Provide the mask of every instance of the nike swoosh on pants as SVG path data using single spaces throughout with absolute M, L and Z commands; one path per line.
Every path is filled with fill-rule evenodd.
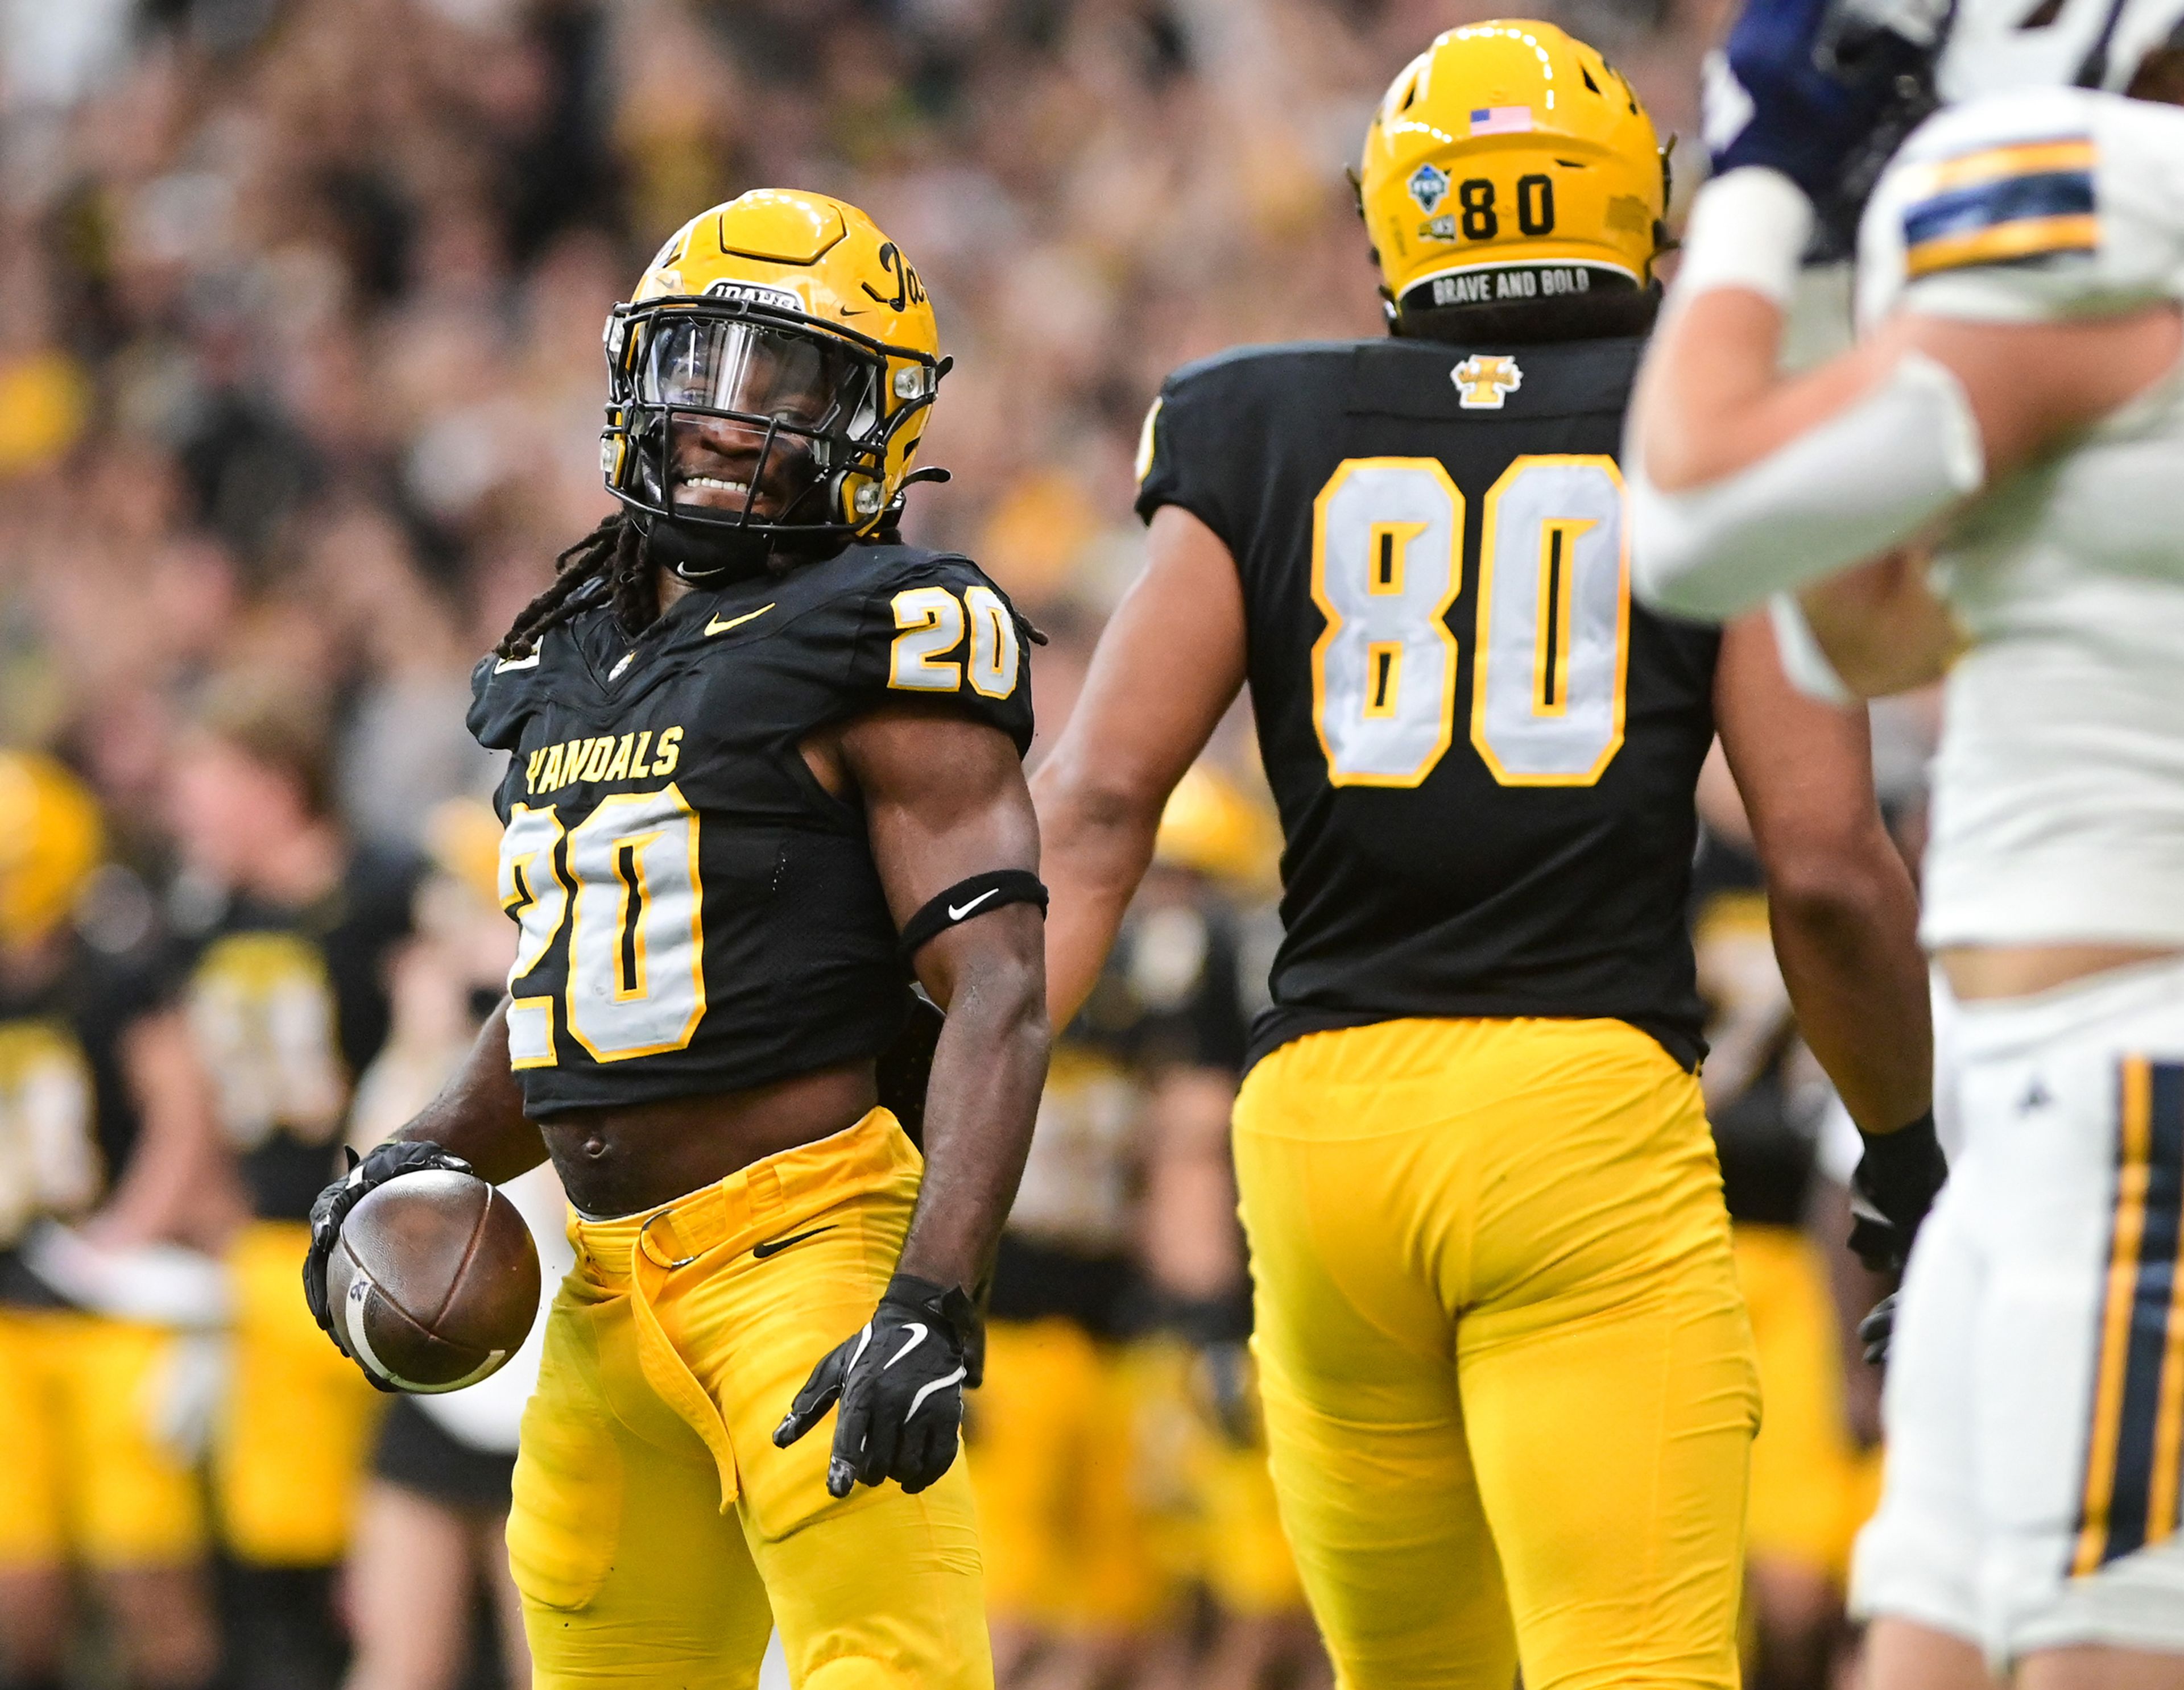
M 834 1226 L 829 1225 L 785 1237 L 755 1244 L 750 1252 L 755 1259 L 765 1259 L 795 1244 L 828 1231 L 835 1230 Z

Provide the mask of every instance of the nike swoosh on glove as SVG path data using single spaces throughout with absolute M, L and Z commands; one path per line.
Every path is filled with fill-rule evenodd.
M 875 1487 L 892 1478 L 908 1493 L 918 1493 L 941 1478 L 955 1460 L 962 1417 L 967 1357 L 977 1327 L 976 1309 L 966 1292 L 900 1272 L 891 1280 L 869 1322 L 822 1359 L 773 1435 L 776 1446 L 786 1448 L 805 1435 L 838 1402 L 841 1407 L 825 1485 L 832 1496 L 845 1498 L 856 1482 Z
M 353 1149 L 345 1150 L 350 1166 L 345 1176 L 326 1187 L 314 1202 L 309 1216 L 312 1238 L 303 1270 L 304 1295 L 315 1321 L 344 1355 L 348 1355 L 332 1320 L 326 1292 L 326 1269 L 347 1216 L 370 1191 L 402 1175 L 436 1170 L 471 1173 L 471 1165 L 427 1140 L 384 1142 L 359 1159 Z

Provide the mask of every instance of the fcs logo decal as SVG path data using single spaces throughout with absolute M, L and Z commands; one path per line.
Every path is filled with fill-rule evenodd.
M 1451 372 L 1451 381 L 1458 391 L 1461 409 L 1502 409 L 1507 395 L 1521 388 L 1522 371 L 1513 358 L 1504 355 L 1474 354 L 1457 365 Z
M 1446 173 L 1428 162 L 1420 165 L 1408 179 L 1408 191 L 1424 214 L 1429 217 L 1435 213 L 1446 195 L 1449 181 Z

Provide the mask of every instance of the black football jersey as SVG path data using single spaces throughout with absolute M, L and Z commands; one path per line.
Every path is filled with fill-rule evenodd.
M 1654 616 L 1630 598 L 1623 485 L 1614 457 L 1641 342 L 1624 338 L 1496 348 L 1392 339 L 1240 350 L 1187 368 L 1170 378 L 1145 425 L 1138 510 L 1181 505 L 1223 538 L 1238 564 L 1246 606 L 1249 679 L 1264 765 L 1284 825 L 1284 936 L 1251 1056 L 1309 1031 L 1405 1016 L 1619 1017 L 1646 1029 L 1689 1066 L 1704 1052 L 1685 914 L 1696 827 L 1691 794 L 1713 731 L 1711 701 L 1718 634 Z
M 292 905 L 239 893 L 203 902 L 179 895 L 176 922 L 191 1028 L 214 1085 L 217 1110 L 258 1217 L 304 1220 L 318 1192 L 339 1170 L 338 1145 L 356 1080 L 380 1052 L 391 1026 L 390 969 L 393 955 L 414 932 L 414 905 L 428 867 L 421 856 L 406 848 L 368 844 L 354 849 L 334 891 L 305 905 Z
M 905 1025 L 909 979 L 859 806 L 826 792 L 799 749 L 822 726 L 905 698 L 949 701 L 1029 748 L 1033 727 L 1026 632 L 1004 596 L 967 559 L 897 545 L 863 545 L 788 573 L 688 593 L 632 641 L 601 601 L 549 633 L 534 656 L 479 664 L 469 725 L 482 744 L 513 753 L 498 802 L 504 822 L 500 894 L 523 935 L 510 983 L 509 1044 L 531 1116 L 744 1088 L 882 1053 Z
M 123 1054 L 124 1042 L 141 1020 L 172 1006 L 172 981 L 152 959 L 141 954 L 114 957 L 72 939 L 67 963 L 53 978 L 26 989 L 0 988 L 0 1303 L 53 1305 L 61 1300 L 24 1265 L 15 1249 L 32 1223 L 42 1217 L 78 1219 L 103 1203 L 126 1170 L 137 1142 L 141 1125 Z

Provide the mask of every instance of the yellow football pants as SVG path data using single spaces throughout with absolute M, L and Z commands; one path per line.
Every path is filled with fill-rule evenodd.
M 1346 1690 L 1507 1689 L 1520 1661 L 1527 1690 L 1734 1686 L 1747 1459 L 1758 1408 L 1752 1336 L 1734 1277 L 1719 1172 L 1696 1085 L 1648 1036 L 1616 1020 L 1407 1020 L 1311 1036 L 1282 1047 L 1249 1076 L 1235 1108 L 1236 1163 L 1256 1287 L 1256 1338 L 1273 1477 L 1304 1585 Z
M 197 1560 L 203 1548 L 203 1509 L 197 1478 L 187 1460 L 161 1444 L 153 1430 L 160 1371 L 172 1354 L 175 1336 L 160 1329 L 82 1313 L 0 1305 L 0 1568 L 48 1567 L 74 1560 L 103 1570 L 178 1565 Z
M 571 1224 L 579 1258 L 550 1310 L 540 1383 L 523 1420 L 508 1538 L 540 1690 L 608 1686 L 751 1690 L 772 1627 L 777 1625 L 799 1690 L 988 1690 L 993 1682 L 973 1505 L 963 1462 L 916 1497 L 889 1483 L 836 1502 L 823 1487 L 835 1421 L 830 1417 L 786 1451 L 771 1436 L 817 1362 L 870 1317 L 900 1254 L 922 1174 L 920 1158 L 889 1113 L 877 1109 L 838 1135 L 766 1159 L 708 1188 L 638 1216 Z M 752 1246 L 794 1239 L 760 1258 Z
M 974 1397 L 973 1482 L 985 1552 L 989 1606 L 997 1617 L 1065 1634 L 1129 1632 L 1143 1629 L 1156 1618 L 1166 1594 L 1138 1482 L 1143 1385 L 1128 1350 L 1095 1338 L 1071 1321 L 1056 1319 L 989 1322 L 984 1383 Z
M 310 1239 L 305 1222 L 260 1220 L 243 1228 L 228 1252 L 235 1305 L 232 1376 L 215 1433 L 213 1470 L 221 1533 L 238 1559 L 264 1566 L 316 1566 L 338 1563 L 347 1553 L 358 1487 L 385 1399 L 315 1325 L 304 1296 L 301 1271 Z
M 1764 1413 L 1752 1452 L 1747 1548 L 1752 1559 L 1783 1560 L 1840 1580 L 1847 1576 L 1852 1543 L 1878 1502 L 1880 1452 L 1858 1449 L 1846 1417 L 1835 1310 L 1822 1252 L 1810 1237 L 1793 1227 L 1740 1222 L 1734 1230 L 1735 1265 L 1753 1326 Z

